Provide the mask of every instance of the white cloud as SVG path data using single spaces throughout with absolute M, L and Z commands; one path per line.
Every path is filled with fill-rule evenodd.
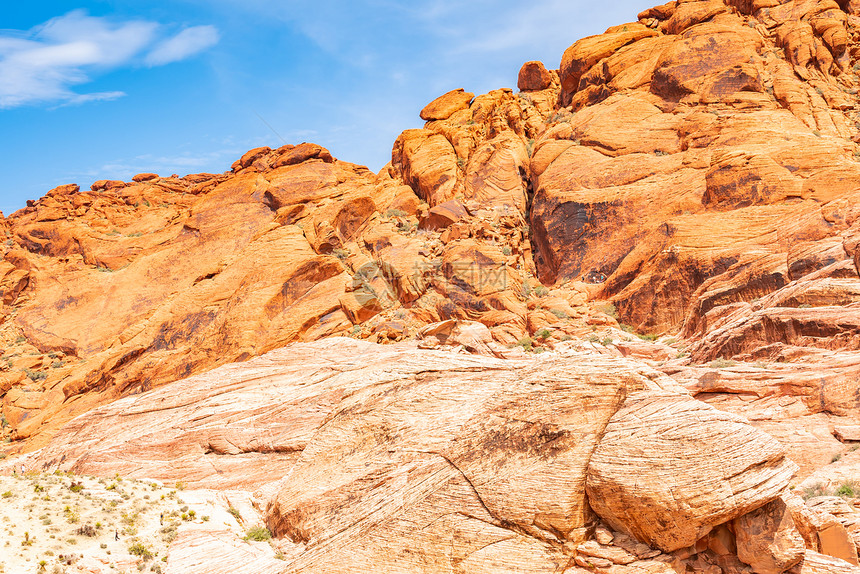
M 116 90 L 92 93 L 78 93 L 72 88 L 90 82 L 95 75 L 124 66 L 138 65 L 142 54 L 149 50 L 146 60 L 149 65 L 161 65 L 181 60 L 214 45 L 218 39 L 217 30 L 209 25 L 189 28 L 166 40 L 159 39 L 160 25 L 154 22 L 142 21 L 115 22 L 106 18 L 92 17 L 82 10 L 76 10 L 27 31 L 0 31 L 0 109 L 32 104 L 51 103 L 58 107 L 96 101 L 107 101 L 123 96 L 124 92 Z
M 149 53 L 146 59 L 147 64 L 154 66 L 162 65 L 182 60 L 199 53 L 215 45 L 219 40 L 219 33 L 215 27 L 206 25 L 188 28 L 162 43 Z

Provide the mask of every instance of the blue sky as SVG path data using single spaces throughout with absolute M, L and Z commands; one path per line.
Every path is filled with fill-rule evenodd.
M 170 2 L 90 0 L 73 3 L 47 0 L 35 3 L 14 2 L 4 6 L 0 44 L 0 209 L 7 215 L 60 183 L 77 183 L 86 188 L 97 179 L 129 179 L 139 171 L 165 175 L 225 171 L 246 149 L 312 141 L 329 148 L 336 157 L 378 169 L 390 160 L 391 145 L 401 130 L 422 125 L 417 112 L 434 97 L 459 86 L 476 93 L 515 85 L 520 64 L 537 59 L 556 69 L 565 48 L 581 37 L 601 32 L 609 26 L 635 20 L 638 12 L 656 3 L 652 0 L 625 0 L 603 3 L 581 0 L 473 0 L 466 2 L 447 0 L 319 0 L 312 2 L 261 0 L 177 0 Z

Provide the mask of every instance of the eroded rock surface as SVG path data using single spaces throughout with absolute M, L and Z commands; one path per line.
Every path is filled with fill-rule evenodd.
M 667 2 L 601 34 L 573 42 L 554 66 L 528 61 L 517 76 L 517 87 L 476 95 L 457 88 L 423 108 L 424 127 L 403 132 L 393 144 L 391 162 L 378 173 L 334 158 L 316 143 L 250 149 L 225 173 L 166 177 L 144 172 L 127 181 L 63 185 L 0 221 L 0 347 L 0 453 L 15 455 L 48 445 L 31 459 L 48 468 L 182 480 L 202 487 L 255 489 L 288 571 L 633 572 L 855 572 L 860 527 L 853 506 L 787 494 L 786 485 L 849 497 L 859 471 L 860 261 L 858 88 L 860 4 L 852 0 L 689 0 Z M 183 569 L 219 544 L 216 538 L 182 542 Z M 389 344 L 417 338 L 418 343 L 381 350 L 357 339 Z M 268 551 L 254 554 L 262 569 L 279 567 Z M 272 351 L 300 340 L 310 346 Z
M 777 442 L 740 419 L 695 401 L 667 376 L 629 360 L 570 350 L 514 360 L 418 348 L 411 343 L 383 346 L 342 337 L 289 347 L 117 401 L 74 419 L 45 447 L 27 458 L 27 467 L 106 476 L 122 475 L 183 482 L 190 487 L 252 490 L 291 572 L 345 572 L 367 567 L 383 571 L 439 571 L 466 563 L 471 571 L 562 572 L 575 558 L 628 565 L 694 544 L 712 529 L 780 497 L 793 471 Z M 607 550 L 588 540 L 597 519 L 591 508 L 616 529 L 640 539 L 604 534 L 628 545 Z M 711 488 L 692 494 L 682 483 L 682 477 L 716 476 Z M 178 540 L 179 556 L 207 548 L 208 541 Z M 676 523 L 677 531 L 642 526 L 650 511 L 661 524 Z M 632 471 L 640 476 L 638 489 L 624 491 Z M 633 433 L 624 430 L 629 419 L 644 421 Z M 226 544 L 227 563 L 239 551 Z M 641 455 L 616 452 L 622 446 Z M 271 566 L 265 553 L 256 558 Z

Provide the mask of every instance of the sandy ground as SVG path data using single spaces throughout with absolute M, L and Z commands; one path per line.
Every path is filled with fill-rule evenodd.
M 106 572 L 161 572 L 165 570 L 168 548 L 180 530 L 210 526 L 210 521 L 217 520 L 219 528 L 232 531 L 238 536 L 244 533 L 243 526 L 206 491 L 177 491 L 152 481 L 95 478 L 64 474 L 66 473 L 0 476 L 0 574 Z

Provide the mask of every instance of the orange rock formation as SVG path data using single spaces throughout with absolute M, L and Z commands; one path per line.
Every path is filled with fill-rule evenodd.
M 338 159 L 316 144 L 251 149 L 226 173 L 94 182 L 88 192 L 73 184 L 58 187 L 0 222 L 5 241 L 0 262 L 0 394 L 5 454 L 28 453 L 39 465 L 106 474 L 120 472 L 220 488 L 254 488 L 293 571 L 380 571 L 669 572 L 856 572 L 860 517 L 825 497 L 805 502 L 785 488 L 807 480 L 848 480 L 860 469 L 847 445 L 860 439 L 860 3 L 853 0 L 677 0 L 642 12 L 636 20 L 571 44 L 556 70 L 528 61 L 517 76 L 518 93 L 505 88 L 479 95 L 453 89 L 422 109 L 423 128 L 404 131 L 393 144 L 391 162 L 378 173 Z M 380 366 L 374 373 L 352 373 L 361 360 Z M 349 339 L 383 343 L 410 341 L 387 350 Z M 435 525 L 424 535 L 406 532 L 418 523 Z M 324 365 L 311 362 L 310 352 L 328 356 Z M 448 556 L 453 537 L 465 545 Z

